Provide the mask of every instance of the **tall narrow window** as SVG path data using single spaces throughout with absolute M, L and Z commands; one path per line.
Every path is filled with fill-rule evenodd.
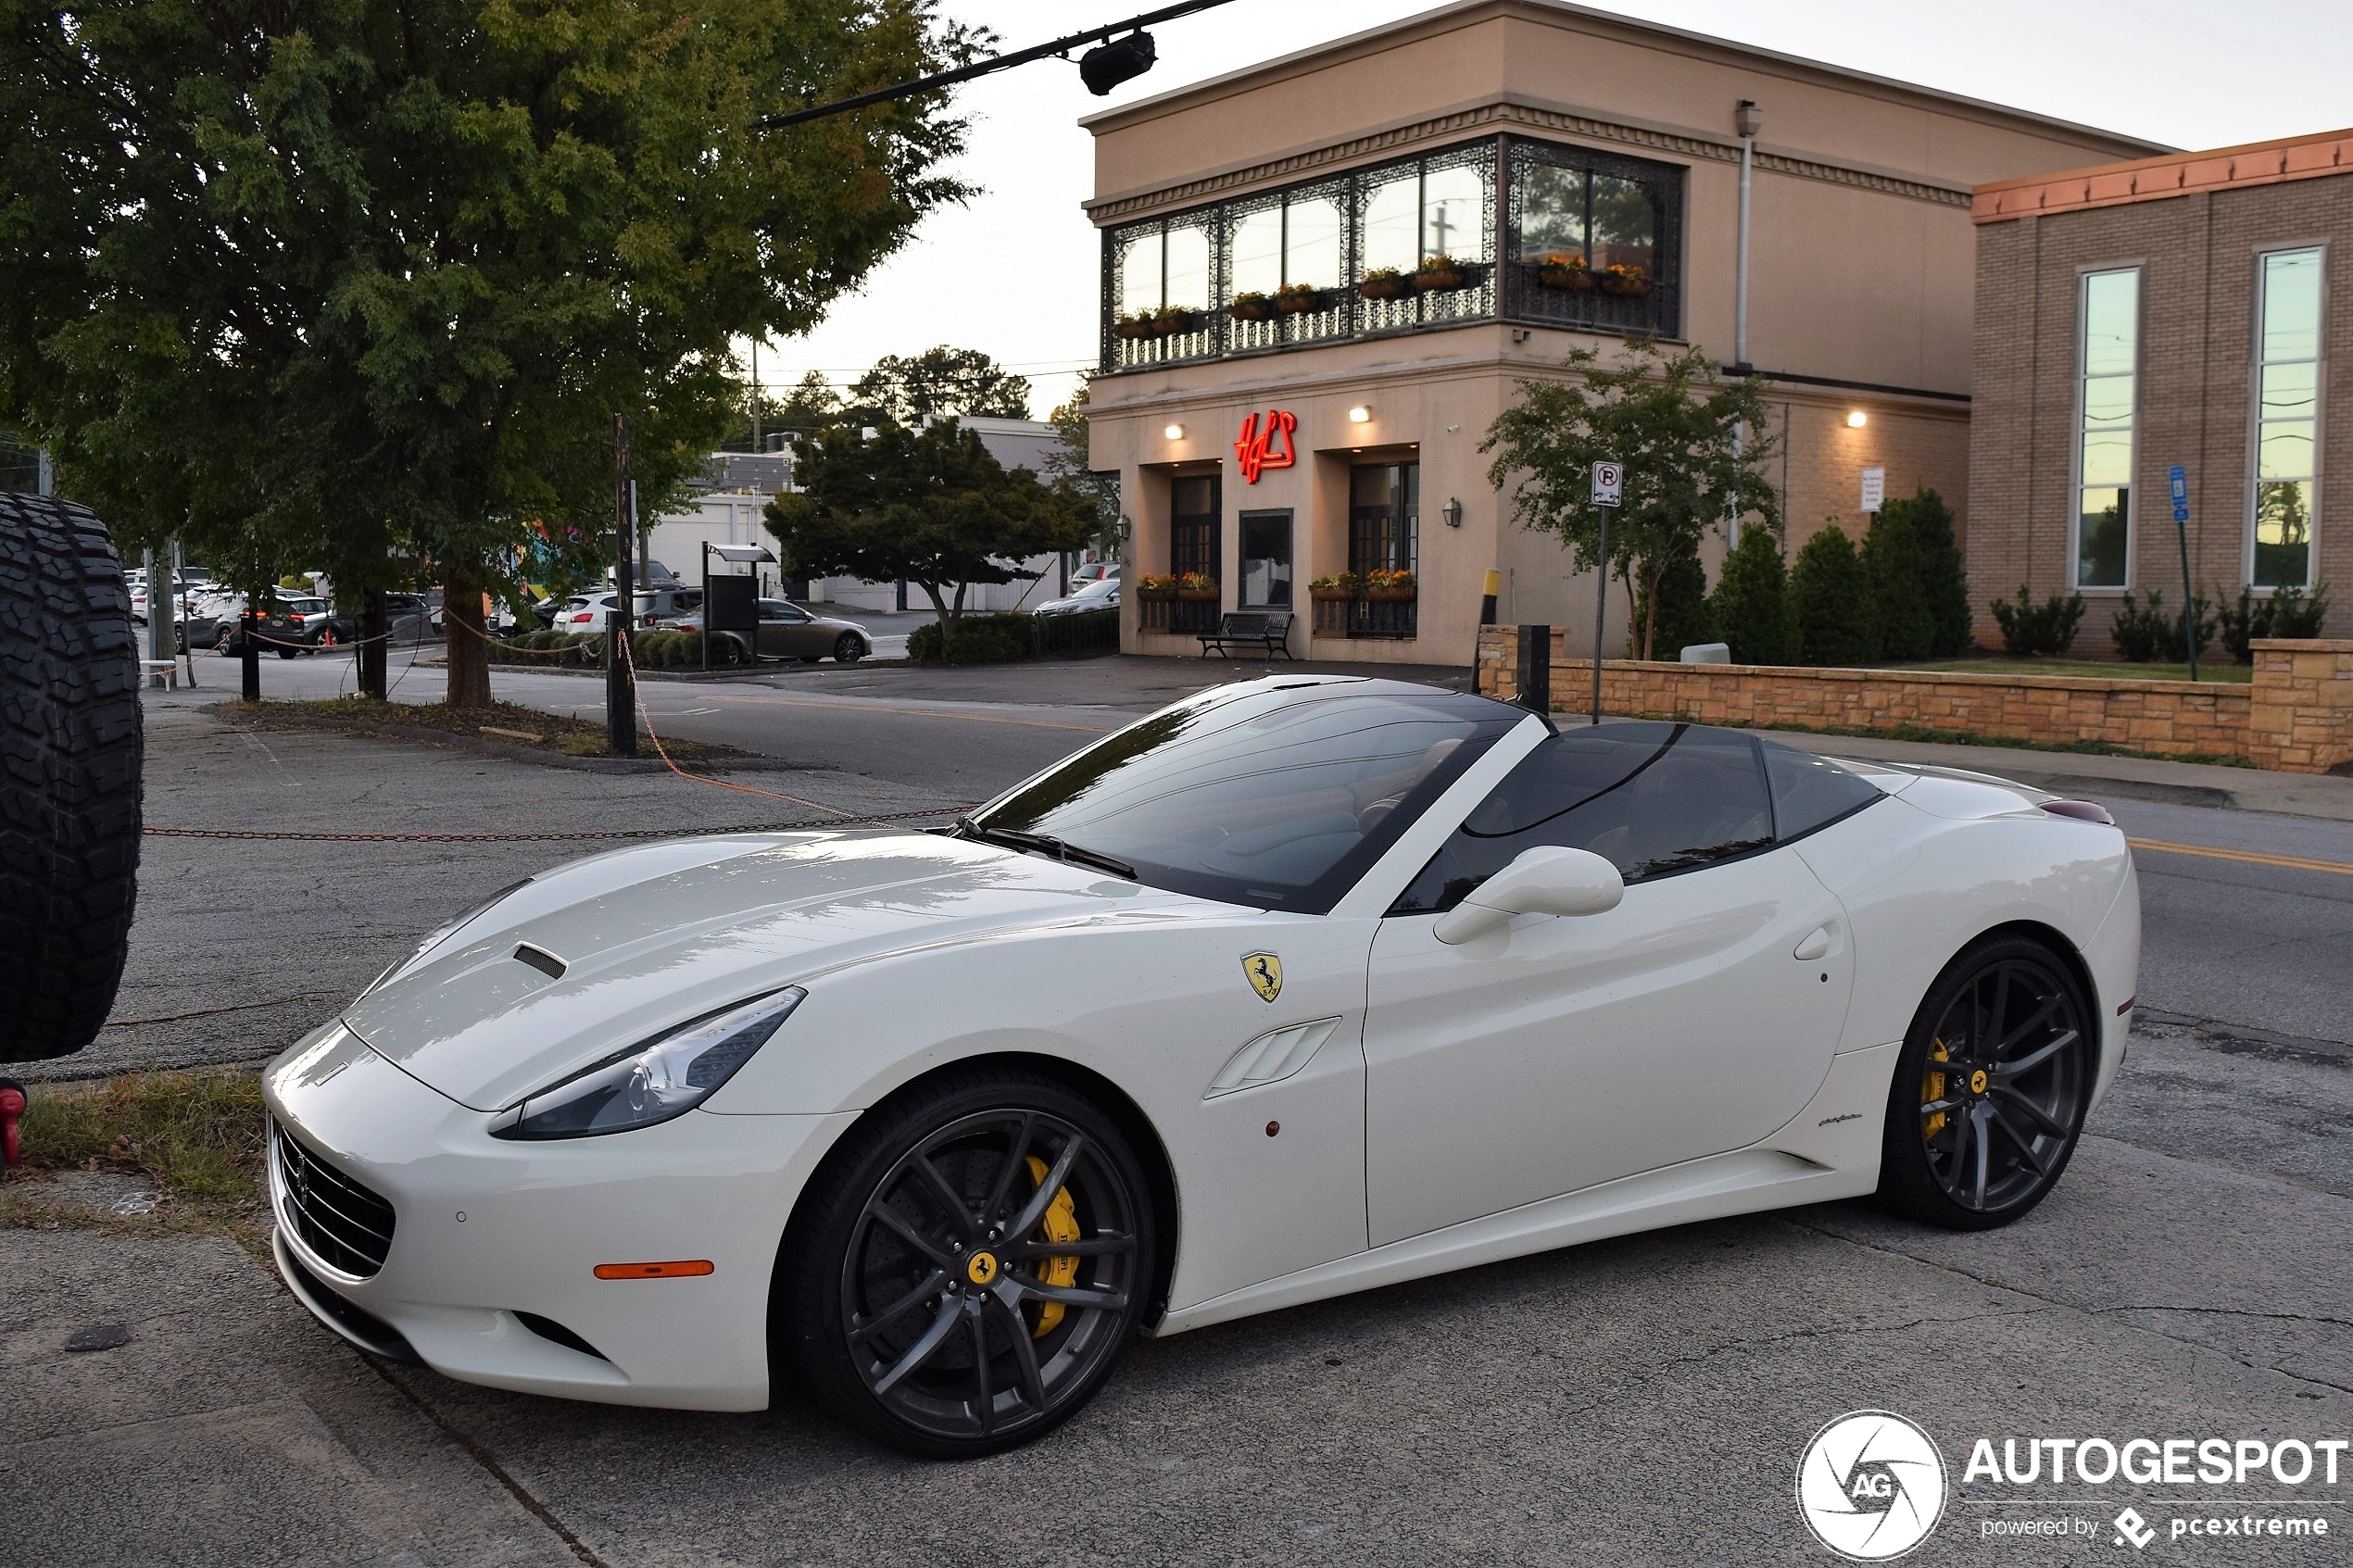
M 2120 587 L 2127 585 L 2134 444 L 2139 271 L 2135 269 L 2085 274 L 2080 282 L 2080 427 L 2076 468 L 2075 583 L 2082 587 Z
M 1351 505 L 1350 571 L 1359 575 L 1375 571 L 1413 571 L 1417 567 L 1418 521 L 1418 463 L 1357 466 L 1351 473 Z
M 1292 511 L 1285 509 L 1243 511 L 1239 520 L 1241 569 L 1239 602 L 1244 608 L 1289 608 L 1292 602 Z
M 2252 494 L 2252 583 L 2258 587 L 2305 586 L 2309 583 L 2318 458 L 2318 399 L 2321 382 L 2321 306 L 2322 253 L 2317 247 L 2263 255 L 2259 261 L 2259 324 L 2256 335 L 2255 474 Z
M 1180 476 L 1172 481 L 1171 513 L 1171 572 L 1179 576 L 1197 573 L 1214 579 L 1219 577 L 1220 475 Z

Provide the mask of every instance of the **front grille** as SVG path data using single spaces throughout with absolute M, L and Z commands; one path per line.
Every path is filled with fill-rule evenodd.
M 371 1277 L 382 1268 L 394 1235 L 395 1214 L 391 1205 L 372 1190 L 328 1166 L 272 1120 L 271 1132 L 285 1198 L 281 1217 L 318 1259 L 354 1277 Z

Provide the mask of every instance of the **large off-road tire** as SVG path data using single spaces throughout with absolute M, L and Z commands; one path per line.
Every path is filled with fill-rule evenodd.
M 0 493 L 0 766 L 6 770 L 0 795 L 0 1062 L 41 1060 L 77 1052 L 95 1037 L 112 1006 L 124 962 L 140 852 L 142 747 L 138 654 L 120 564 L 103 523 L 87 509 L 55 498 Z
M 1092 1398 L 1139 1329 L 1156 1269 L 1155 1210 L 1145 1175 L 1119 1126 L 1088 1100 L 1051 1078 L 1013 1071 L 949 1073 L 887 1100 L 845 1136 L 806 1188 L 780 1253 L 772 1297 L 772 1362 L 793 1370 L 830 1414 L 874 1439 L 926 1458 L 975 1458 L 1035 1439 L 1074 1414 Z

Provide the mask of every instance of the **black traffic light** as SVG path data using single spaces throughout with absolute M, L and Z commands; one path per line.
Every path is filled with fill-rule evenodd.
M 1083 56 L 1078 63 L 1081 79 L 1091 94 L 1107 95 L 1114 88 L 1148 71 L 1156 61 L 1156 46 L 1150 33 L 1139 31 L 1124 38 L 1104 43 Z

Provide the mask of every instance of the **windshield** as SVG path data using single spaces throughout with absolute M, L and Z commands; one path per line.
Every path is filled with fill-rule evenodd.
M 1144 884 L 1227 902 L 1305 913 L 1324 913 L 1471 762 L 1528 715 L 1491 699 L 1382 681 L 1353 680 L 1218 688 L 1145 719 L 975 815 L 979 828 L 1044 835 L 1129 863 Z
M 1073 594 L 1071 597 L 1082 599 L 1105 597 L 1118 590 L 1118 579 L 1103 578 L 1088 583 Z

